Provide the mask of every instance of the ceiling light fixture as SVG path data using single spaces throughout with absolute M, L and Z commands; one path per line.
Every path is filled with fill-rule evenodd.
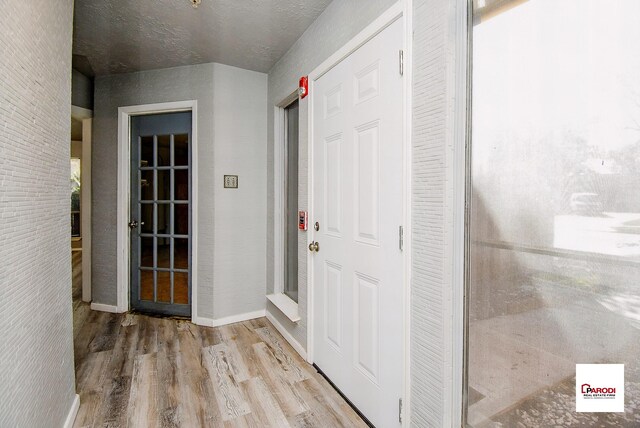
M 193 8 L 197 8 L 199 4 L 200 5 L 201 4 L 201 0 L 190 0 L 192 4 Z

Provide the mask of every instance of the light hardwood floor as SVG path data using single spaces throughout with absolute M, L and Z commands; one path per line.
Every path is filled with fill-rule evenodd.
M 75 309 L 77 303 L 81 301 L 82 295 L 82 251 L 72 251 L 72 297 Z
M 318 373 L 298 355 L 265 318 L 215 328 L 201 327 L 186 321 L 129 314 L 113 314 L 91 311 L 87 304 L 74 301 L 74 321 L 76 380 L 81 403 L 74 427 L 346 427 L 366 427 L 361 419 Z

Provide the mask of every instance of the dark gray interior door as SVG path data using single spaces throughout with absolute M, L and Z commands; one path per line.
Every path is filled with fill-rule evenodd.
M 175 113 L 138 116 L 131 118 L 131 195 L 130 210 L 131 280 L 130 295 L 131 309 L 166 315 L 191 316 L 191 208 L 192 188 L 191 181 L 192 133 L 190 112 Z

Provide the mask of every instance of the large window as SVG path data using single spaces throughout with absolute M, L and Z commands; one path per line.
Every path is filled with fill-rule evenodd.
M 472 427 L 640 426 L 640 163 L 640 2 L 636 0 L 532 0 L 528 1 L 478 0 L 474 2 L 473 50 L 473 98 L 470 230 L 467 423 Z M 577 413 L 575 406 L 576 363 L 625 363 L 626 413 Z

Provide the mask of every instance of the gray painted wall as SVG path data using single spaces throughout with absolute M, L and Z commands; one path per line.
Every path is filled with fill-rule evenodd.
M 334 0 L 287 53 L 269 72 L 268 85 L 268 135 L 267 158 L 268 165 L 267 216 L 267 288 L 269 293 L 273 293 L 274 268 L 274 107 L 297 89 L 298 81 L 301 76 L 307 75 L 397 1 L 395 0 Z M 306 233 L 300 232 L 298 244 L 299 266 L 298 273 L 299 295 L 299 313 L 302 319 L 297 323 L 293 323 L 268 301 L 267 309 L 293 336 L 306 350 L 307 335 L 307 271 L 306 260 L 307 254 Z M 307 210 L 308 190 L 307 146 L 308 142 L 308 98 L 300 101 L 299 156 L 299 210 Z
M 93 109 L 93 99 L 94 91 L 92 79 L 74 69 L 72 72 L 72 80 L 71 103 L 75 106 L 91 110 Z
M 0 18 L 0 74 L 2 78 L 0 101 L 0 184 L 0 339 L 0 427 L 28 427 L 63 426 L 75 397 L 75 382 L 73 349 L 69 212 L 70 190 L 69 186 L 72 12 L 73 0 L 33 0 L 29 1 L 3 0 Z
M 266 226 L 263 221 L 266 210 L 266 149 L 267 115 L 266 109 L 267 75 L 219 64 L 214 64 L 214 142 L 215 178 L 209 174 L 207 182 L 215 185 L 214 295 L 213 300 L 215 319 L 264 309 L 266 288 L 266 252 L 264 245 L 266 238 Z M 239 189 L 223 189 L 223 178 L 224 174 L 239 175 Z
M 118 107 L 145 104 L 186 100 L 198 100 L 198 153 L 193 155 L 198 158 L 198 316 L 213 319 L 264 309 L 265 276 L 264 272 L 265 248 L 256 249 L 256 242 L 264 242 L 267 227 L 255 219 L 265 211 L 266 115 L 266 75 L 217 64 L 199 65 L 100 77 L 96 78 L 93 130 L 93 241 L 93 301 L 116 306 L 116 236 Z M 222 174 L 240 174 L 238 190 L 222 190 Z M 255 273 L 243 268 L 248 265 L 255 265 Z

